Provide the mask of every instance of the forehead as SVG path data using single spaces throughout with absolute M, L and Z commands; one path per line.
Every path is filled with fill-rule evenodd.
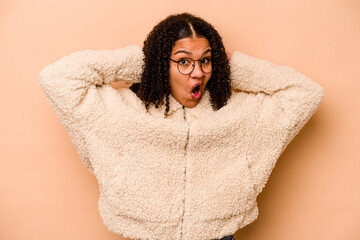
M 211 49 L 210 45 L 207 39 L 202 37 L 187 37 L 189 38 L 185 38 L 177 40 L 174 45 L 172 51 L 172 55 L 176 54 L 177 51 L 184 50 L 192 54 L 201 54 L 205 51 L 209 49 Z

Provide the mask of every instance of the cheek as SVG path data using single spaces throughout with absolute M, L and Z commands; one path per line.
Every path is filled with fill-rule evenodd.
M 173 90 L 177 84 L 176 81 L 177 83 L 177 79 L 178 77 L 176 72 L 176 68 L 170 67 L 169 70 L 169 82 L 171 89 L 172 93 L 173 91 Z
M 169 82 L 171 89 L 172 93 L 177 92 L 181 92 L 180 90 L 185 87 L 185 83 L 186 81 L 183 75 L 178 72 L 177 68 L 170 68 L 169 71 Z

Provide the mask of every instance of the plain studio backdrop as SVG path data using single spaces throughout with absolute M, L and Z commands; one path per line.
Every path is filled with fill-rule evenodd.
M 72 52 L 87 49 L 116 49 L 132 44 L 141 45 L 153 26 L 170 14 L 186 11 L 200 16 L 214 25 L 222 36 L 227 50 L 231 52 L 237 50 L 261 59 L 265 59 L 280 65 L 287 65 L 308 76 L 325 88 L 325 98 L 317 111 L 280 157 L 274 170 L 265 188 L 258 198 L 260 214 L 256 221 L 235 233 L 236 240 L 302 240 L 306 239 L 343 240 L 360 240 L 360 156 L 359 133 L 360 41 L 360 0 L 254 0 L 192 1 L 88 0 L 19 0 L 15 1 L 1 0 L 0 5 L 0 78 L 1 82 L 0 155 L 0 240 L 80 240 L 104 240 L 125 239 L 107 230 L 102 221 L 97 209 L 99 193 L 96 180 L 82 164 L 64 128 L 60 123 L 41 89 L 37 79 L 39 71 L 49 64 Z M 116 89 L 124 84 L 113 84 Z

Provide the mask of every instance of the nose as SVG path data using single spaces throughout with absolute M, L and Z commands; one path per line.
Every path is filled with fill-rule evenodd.
M 193 71 L 191 73 L 191 77 L 196 78 L 200 78 L 204 76 L 204 73 L 201 68 L 200 63 L 199 61 L 195 61 L 194 63 L 195 65 Z

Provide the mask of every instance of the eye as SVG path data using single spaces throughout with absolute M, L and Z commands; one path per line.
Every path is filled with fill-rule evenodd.
M 189 65 L 190 63 L 190 61 L 188 59 L 184 58 L 185 59 L 180 59 L 179 62 L 180 65 Z
M 209 57 L 205 57 L 207 58 L 203 58 L 201 61 L 202 64 L 210 64 L 211 62 L 211 58 Z

